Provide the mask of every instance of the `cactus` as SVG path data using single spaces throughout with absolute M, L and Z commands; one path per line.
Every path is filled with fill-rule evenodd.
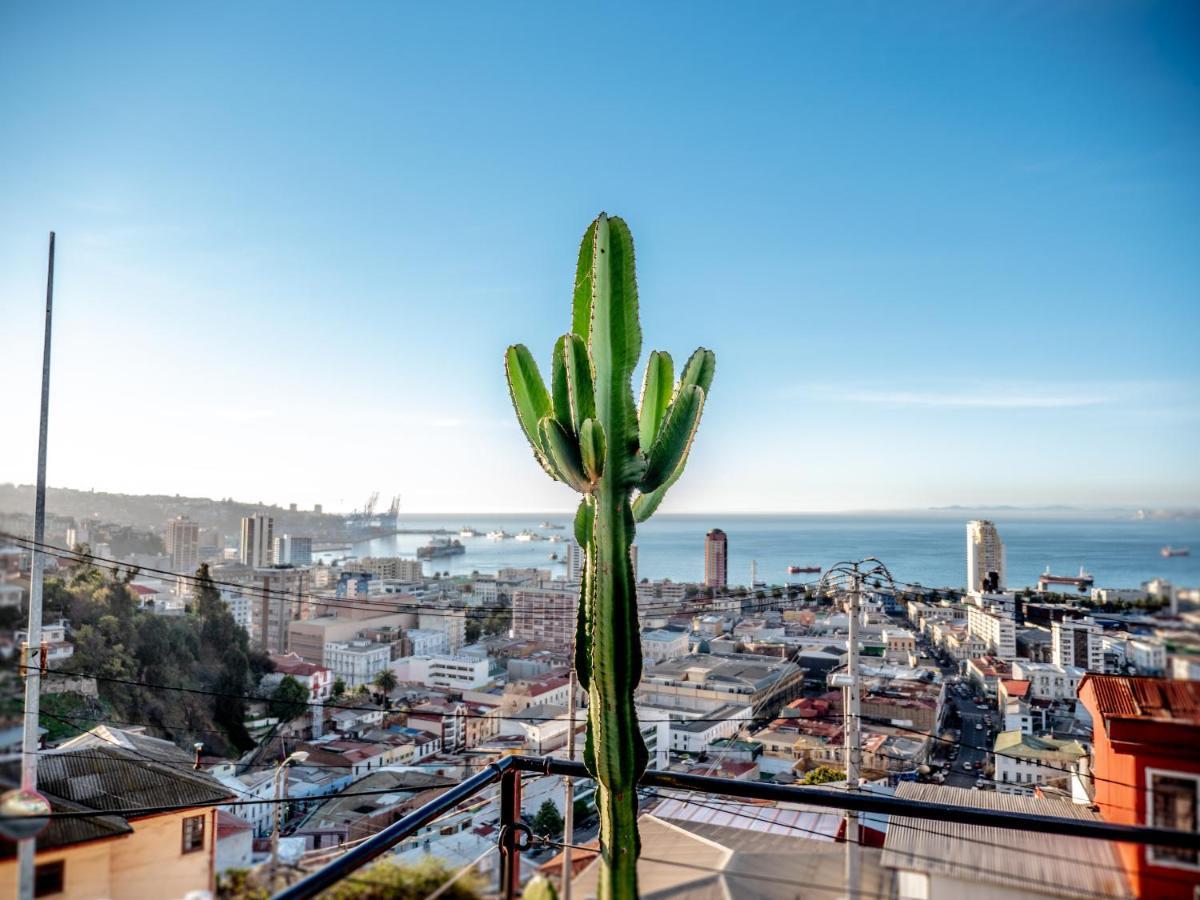
M 553 883 L 543 875 L 536 875 L 524 888 L 522 894 L 522 900 L 559 900 L 559 895 Z
M 575 664 L 579 682 L 589 696 L 585 763 L 598 784 L 601 854 L 600 897 L 607 900 L 637 897 L 636 862 L 639 851 L 636 786 L 649 761 L 634 709 L 634 691 L 641 677 L 642 660 L 635 586 L 630 556 L 636 523 L 647 520 L 682 473 L 714 373 L 715 357 L 711 350 L 697 349 L 675 383 L 671 356 L 659 350 L 649 354 L 639 404 L 634 405 L 632 379 L 641 349 L 632 237 L 624 220 L 600 214 L 587 229 L 580 248 L 572 308 L 572 328 L 555 343 L 548 389 L 528 348 L 514 344 L 505 355 L 510 394 L 520 424 L 543 470 L 583 495 L 575 519 L 575 538 L 586 551 L 578 615 Z

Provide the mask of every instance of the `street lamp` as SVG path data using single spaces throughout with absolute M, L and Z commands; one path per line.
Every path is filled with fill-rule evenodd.
M 281 824 L 281 810 L 283 803 L 286 799 L 286 769 L 291 765 L 305 762 L 310 754 L 306 751 L 295 751 L 285 759 L 276 767 L 273 778 L 274 788 L 274 798 L 273 825 L 271 841 L 270 883 L 273 891 L 275 885 L 278 862 L 278 849 Z

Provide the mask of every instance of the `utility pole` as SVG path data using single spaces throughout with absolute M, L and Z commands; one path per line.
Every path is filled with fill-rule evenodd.
M 573 872 L 572 861 L 572 845 L 574 841 L 574 810 L 573 779 L 569 776 L 565 776 L 563 853 L 560 896 L 565 900 L 571 900 L 571 884 Z M 569 711 L 568 759 L 573 761 L 575 757 L 576 674 L 573 665 L 569 673 L 568 697 Z
M 847 790 L 858 791 L 861 756 L 859 650 L 859 631 L 861 575 L 856 571 L 851 577 L 848 607 L 848 660 L 847 671 L 849 683 L 844 690 L 844 714 L 845 761 Z M 847 895 L 853 900 L 858 896 L 859 874 L 859 819 L 856 811 L 847 810 L 845 814 L 846 826 L 846 879 Z
M 42 652 L 42 612 L 44 569 L 46 471 L 48 425 L 53 285 L 55 249 L 55 233 L 50 231 L 46 294 L 42 381 L 32 557 L 31 583 L 27 640 L 21 650 L 25 681 L 24 713 L 22 751 L 22 790 L 36 793 L 39 732 L 41 673 L 45 662 Z M 35 875 L 36 837 L 21 839 L 18 848 L 19 861 L 18 870 L 20 900 L 33 900 Z
M 847 640 L 847 672 L 832 675 L 830 685 L 843 687 L 843 706 L 844 758 L 847 791 L 860 790 L 861 750 L 861 694 L 859 656 L 859 637 L 863 578 L 871 578 L 877 583 L 884 579 L 895 588 L 892 576 L 884 564 L 872 556 L 857 562 L 840 562 L 829 568 L 822 576 L 819 589 L 839 591 L 847 596 L 848 633 Z M 856 811 L 846 810 L 845 815 L 845 838 L 846 844 L 845 867 L 846 896 L 852 900 L 860 897 L 860 836 L 859 817 Z

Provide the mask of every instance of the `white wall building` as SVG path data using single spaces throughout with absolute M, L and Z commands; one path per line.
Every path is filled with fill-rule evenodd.
M 578 582 L 582 580 L 585 551 L 576 541 L 569 539 L 566 543 L 565 557 L 566 567 L 566 579 L 571 582 Z
M 273 545 L 274 560 L 276 564 L 283 565 L 307 566 L 312 564 L 312 538 L 285 534 L 275 539 Z
M 411 642 L 411 656 L 428 656 L 448 654 L 450 649 L 447 631 L 416 628 L 405 631 L 405 639 Z
M 490 660 L 460 655 L 446 655 L 418 656 L 414 655 L 391 661 L 390 666 L 399 681 L 418 683 L 431 686 L 457 690 L 476 690 L 490 683 Z
M 689 651 L 689 633 L 664 629 L 643 630 L 641 641 L 642 645 L 643 659 L 648 662 L 655 662 L 685 656 Z
M 967 629 L 970 635 L 980 640 L 986 647 L 987 653 L 1005 661 L 1010 661 L 1016 658 L 1016 648 L 1015 625 L 1014 620 L 996 608 L 986 609 L 973 605 L 968 607 Z
M 989 573 L 996 573 L 998 583 L 993 586 L 995 590 L 1004 590 L 1005 582 L 1005 549 L 993 522 L 986 520 L 975 520 L 967 523 L 966 529 L 967 547 L 967 582 L 966 586 L 968 591 L 983 591 L 989 588 L 987 583 Z
M 1051 638 L 1052 662 L 1059 666 L 1074 666 L 1094 672 L 1104 672 L 1104 651 L 1101 628 L 1092 618 L 1081 618 L 1051 622 Z
M 354 640 L 343 642 L 333 642 L 325 644 L 325 665 L 333 674 L 335 679 L 340 678 L 348 688 L 353 688 L 366 684 L 370 684 L 379 672 L 388 668 L 391 662 L 391 645 L 364 640 Z
M 1030 684 L 1030 694 L 1035 699 L 1055 700 L 1074 699 L 1077 694 L 1078 685 L 1086 673 L 1084 669 L 1073 666 L 1062 666 L 1049 663 L 1032 662 L 1024 659 L 1015 659 L 1012 664 L 1012 678 L 1018 680 L 1028 680 Z
M 689 719 L 678 719 L 670 723 L 670 747 L 672 752 L 683 753 L 699 753 L 707 751 L 712 741 L 735 737 L 742 728 L 750 722 L 753 716 L 753 707 L 734 704 L 726 704 L 695 718 Z

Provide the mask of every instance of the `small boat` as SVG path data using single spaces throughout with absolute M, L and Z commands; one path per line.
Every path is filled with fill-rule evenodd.
M 538 541 L 543 540 L 542 536 L 529 530 L 523 530 L 516 535 L 516 540 L 525 542 Z
M 486 537 L 491 540 L 503 540 L 511 537 L 512 536 L 502 529 L 488 532 Z
M 1190 548 L 1184 547 L 1172 547 L 1168 545 L 1163 547 L 1160 552 L 1163 558 L 1182 557 L 1186 557 L 1190 556 Z
M 476 530 L 468 526 L 464 526 L 459 533 L 459 537 L 464 538 L 471 538 L 476 537 L 480 534 Z
M 540 523 L 539 527 L 544 529 L 559 530 L 564 530 L 565 526 L 561 524 L 553 523 L 546 521 Z
M 561 542 L 564 540 L 562 536 L 558 535 L 551 535 L 545 538 L 546 541 L 554 543 Z
M 787 570 L 788 574 L 819 573 L 822 571 L 820 566 L 806 566 L 788 565 Z

